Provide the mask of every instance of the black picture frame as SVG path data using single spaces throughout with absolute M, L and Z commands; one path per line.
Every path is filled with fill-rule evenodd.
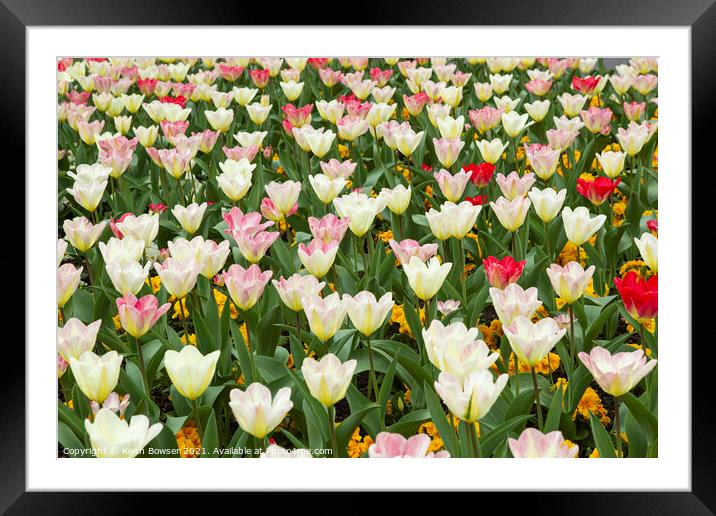
M 294 10 L 288 20 L 276 18 L 260 2 L 247 5 L 204 0 L 200 3 L 178 0 L 172 2 L 127 0 L 112 2 L 96 0 L 0 0 L 0 61 L 6 73 L 0 82 L 0 142 L 7 148 L 26 150 L 25 126 L 26 84 L 26 27 L 32 26 L 115 25 L 192 25 L 274 23 L 289 21 L 314 25 L 343 23 L 437 25 L 566 25 L 691 26 L 692 114 L 692 161 L 694 170 L 712 144 L 716 102 L 713 90 L 713 64 L 716 60 L 716 5 L 713 0 L 690 0 L 679 2 L 664 0 L 602 0 L 598 3 L 580 0 L 530 1 L 502 0 L 498 2 L 443 0 L 437 3 L 420 0 L 413 0 L 409 6 L 384 3 L 359 8 L 346 4 L 312 2 Z M 516 493 L 501 497 L 501 505 L 524 508 L 532 513 L 611 514 L 713 514 L 716 510 L 716 449 L 711 442 L 715 430 L 711 417 L 713 402 L 709 382 L 713 361 L 710 341 L 702 341 L 692 364 L 692 490 L 688 492 L 540 493 L 538 504 L 534 493 Z M 133 493 L 27 493 L 25 486 L 26 459 L 25 348 L 7 340 L 12 333 L 7 332 L 3 352 L 2 397 L 0 431 L 4 447 L 1 455 L 0 510 L 9 514 L 89 514 L 121 512 L 127 514 L 145 504 L 144 498 Z M 18 172 L 25 169 L 24 152 L 13 152 L 19 158 L 13 169 L 7 168 L 24 192 L 37 180 Z M 23 251 L 0 254 L 5 270 L 26 270 Z M 684 339 L 677 344 L 685 348 L 691 344 L 691 321 L 683 321 Z M 31 198 L 17 195 L 18 215 L 30 208 Z M 24 222 L 11 229 L 16 242 L 26 237 Z M 691 199 L 670 200 L 691 211 Z M 182 513 L 189 508 L 189 496 L 180 497 Z M 176 507 L 176 494 L 162 495 Z M 683 259 L 691 259 L 691 250 L 686 248 Z M 25 342 L 25 347 L 44 344 Z M 709 172 L 714 165 L 705 163 Z

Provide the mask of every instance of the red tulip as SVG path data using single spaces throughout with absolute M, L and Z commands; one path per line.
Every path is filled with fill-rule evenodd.
M 658 312 L 658 275 L 654 275 L 648 279 L 644 279 L 634 271 L 630 271 L 622 278 L 614 278 L 614 282 L 623 300 L 625 307 L 629 314 L 640 322 L 657 317 Z
M 474 164 L 470 164 L 462 168 L 471 174 L 470 180 L 479 188 L 484 188 L 489 184 L 495 171 L 495 165 L 486 162 L 478 165 Z
M 618 177 L 616 180 L 612 180 L 606 177 L 601 176 L 591 180 L 579 178 L 577 181 L 576 189 L 579 194 L 588 199 L 595 205 L 599 206 L 613 194 L 622 179 Z
M 500 260 L 493 256 L 489 256 L 483 260 L 484 267 L 488 282 L 491 286 L 500 289 L 505 289 L 508 285 L 517 281 L 521 275 L 526 262 L 525 260 L 517 261 L 512 257 L 508 255 Z
M 488 199 L 487 196 L 483 196 L 477 195 L 478 196 L 469 197 L 465 197 L 465 200 L 469 202 L 475 206 L 480 206 L 488 203 Z
M 594 77 L 590 76 L 582 78 L 574 76 L 572 80 L 572 87 L 581 93 L 586 94 L 592 93 L 599 84 L 601 77 L 599 76 Z

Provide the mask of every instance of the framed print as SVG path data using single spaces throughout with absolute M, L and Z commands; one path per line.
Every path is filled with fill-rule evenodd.
M 399 490 L 539 492 L 566 513 L 577 498 L 586 513 L 632 507 L 647 513 L 711 513 L 714 501 L 705 410 L 707 350 L 691 347 L 691 149 L 710 132 L 701 126 L 713 113 L 708 74 L 716 9 L 707 2 L 671 7 L 620 6 L 620 27 L 578 5 L 565 14 L 549 3 L 519 10 L 515 19 L 477 9 L 454 27 L 442 10 L 431 20 L 405 20 L 413 26 L 280 27 L 206 26 L 208 9 L 186 8 L 187 18 L 152 6 L 121 5 L 108 26 L 97 10 L 81 2 L 55 10 L 4 3 L 5 99 L 26 99 L 5 104 L 8 148 L 26 150 L 26 343 L 6 381 L 13 419 L 2 423 L 15 454 L 2 505 L 12 513 L 73 511 L 77 491 L 107 491 L 133 505 L 133 491 Z M 393 462 L 389 458 L 439 459 Z

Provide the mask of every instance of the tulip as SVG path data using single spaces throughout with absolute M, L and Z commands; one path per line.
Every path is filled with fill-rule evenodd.
M 525 197 L 535 181 L 533 173 L 527 173 L 523 176 L 520 176 L 515 170 L 506 176 L 500 173 L 497 174 L 496 181 L 503 194 L 508 200 L 512 200 L 518 197 Z
M 566 329 L 560 329 L 552 318 L 544 318 L 535 323 L 525 316 L 517 315 L 508 326 L 503 326 L 503 330 L 509 341 L 512 348 L 519 360 L 533 368 L 540 363 L 545 356 L 553 349 L 556 344 L 566 333 Z
M 489 202 L 500 223 L 504 228 L 513 233 L 517 231 L 523 224 L 531 204 L 530 199 L 519 196 L 511 200 L 509 200 L 504 197 L 499 197 L 496 202 Z
M 123 296 L 127 294 L 137 294 L 145 284 L 149 273 L 150 263 L 146 263 L 144 267 L 138 262 L 111 262 L 106 265 L 105 269 L 115 289 Z
M 528 196 L 537 215 L 545 224 L 550 222 L 557 216 L 565 201 L 567 190 L 563 189 L 558 192 L 551 188 L 540 189 L 533 187 L 528 194 Z M 549 237 L 545 236 L 546 241 Z
M 406 188 L 403 184 L 399 184 L 392 189 L 388 188 L 383 188 L 380 195 L 385 199 L 387 206 L 392 213 L 396 215 L 402 215 L 407 209 L 410 204 L 412 191 L 410 185 Z
M 478 188 L 485 188 L 490 182 L 496 168 L 493 164 L 485 162 L 478 165 L 474 164 L 470 164 L 462 169 L 468 172 L 471 174 L 470 181 Z
M 239 131 L 241 132 L 234 134 L 234 139 L 243 147 L 250 147 L 255 145 L 259 148 L 262 144 L 264 139 L 268 133 L 265 131 L 256 131 L 251 133 Z
M 617 139 L 621 148 L 628 156 L 632 157 L 640 152 L 650 136 L 648 126 L 636 124 L 631 126 L 631 123 L 627 129 L 621 128 L 617 129 Z
M 327 241 L 314 238 L 307 247 L 304 243 L 299 243 L 298 255 L 301 262 L 309 273 L 319 278 L 323 278 L 330 269 L 334 262 L 339 246 L 339 241 Z
M 172 210 L 172 213 L 179 222 L 184 230 L 191 235 L 197 232 L 200 226 L 208 204 L 205 202 L 200 205 L 196 203 L 193 203 L 186 207 L 177 204 Z
M 433 138 L 433 144 L 435 149 L 435 153 L 438 160 L 444 167 L 449 168 L 456 162 L 460 152 L 466 143 L 457 138 L 450 139 L 448 138 L 441 138 L 439 139 Z
M 341 219 L 330 213 L 328 213 L 320 219 L 313 217 L 308 218 L 309 229 L 313 237 L 326 243 L 333 241 L 341 242 L 348 228 L 350 221 L 349 217 Z
M 580 178 L 577 179 L 576 189 L 579 194 L 588 199 L 596 206 L 600 206 L 602 204 L 613 194 L 622 179 L 618 177 L 615 181 L 605 177 L 600 176 L 591 180 Z
M 279 232 L 258 231 L 254 233 L 247 231 L 235 231 L 231 233 L 237 243 L 239 250 L 244 258 L 252 264 L 258 263 L 263 257 L 268 249 L 275 241 L 280 236 Z
M 290 180 L 282 183 L 280 183 L 273 181 L 266 185 L 265 188 L 267 194 L 274 204 L 277 210 L 285 216 L 291 212 L 296 204 L 301 190 L 301 183 Z
M 389 244 L 400 264 L 404 266 L 410 262 L 410 260 L 413 256 L 417 257 L 420 261 L 424 262 L 435 256 L 438 250 L 438 244 L 430 243 L 421 246 L 417 241 L 410 239 L 401 240 L 399 243 L 392 239 L 390 239 Z
M 421 433 L 414 435 L 407 439 L 399 433 L 393 433 L 384 431 L 377 434 L 375 442 L 369 446 L 368 451 L 369 458 L 450 458 L 450 453 L 444 450 L 436 453 L 428 450 L 432 440 L 427 434 Z
M 347 390 L 350 385 L 353 374 L 358 363 L 354 358 L 343 363 L 332 353 L 328 353 L 318 361 L 310 357 L 306 358 L 303 362 L 301 369 L 304 379 L 312 396 L 322 403 L 325 407 L 332 407 L 339 401 L 344 398 Z
M 490 74 L 489 77 L 491 86 L 496 94 L 501 95 L 508 91 L 513 77 L 511 74 L 506 75 L 494 74 Z
M 607 134 L 611 131 L 610 122 L 613 115 L 612 111 L 608 108 L 601 109 L 596 107 L 592 107 L 589 109 L 580 111 L 580 115 L 586 128 L 593 134 Z
M 342 300 L 336 291 L 325 298 L 321 298 L 317 295 L 310 295 L 301 298 L 301 302 L 307 318 L 311 332 L 324 342 L 333 337 L 342 325 L 345 318 L 347 308 L 346 303 Z
M 432 258 L 426 263 L 422 261 L 418 256 L 412 256 L 408 263 L 403 265 L 403 269 L 407 276 L 410 287 L 417 296 L 424 301 L 428 301 L 439 291 L 443 284 L 452 267 L 452 263 L 448 262 L 441 264 L 437 258 Z
M 317 158 L 321 158 L 327 154 L 331 149 L 333 142 L 336 138 L 336 134 L 332 131 L 318 132 L 319 131 L 304 133 L 305 142 L 309 149 Z
M 547 181 L 552 177 L 556 170 L 559 160 L 561 149 L 554 149 L 549 146 L 538 144 L 533 144 L 529 145 L 525 145 L 525 150 L 526 158 L 536 175 L 542 180 Z
M 614 282 L 624 303 L 625 308 L 631 316 L 642 324 L 648 320 L 655 318 L 658 314 L 658 276 L 654 275 L 648 279 L 644 279 L 636 271 L 630 271 L 622 278 L 614 277 Z
M 432 208 L 425 214 L 432 232 L 439 240 L 445 240 L 451 237 L 458 239 L 464 238 L 474 225 L 482 207 L 466 201 L 457 204 L 447 201 L 441 207 L 440 212 Z
M 238 161 L 230 159 L 218 165 L 223 172 L 217 178 L 217 183 L 226 196 L 230 199 L 235 202 L 243 198 L 251 186 L 252 175 L 252 171 L 256 168 L 256 164 L 251 164 L 248 159 L 244 158 Z
M 246 87 L 234 87 L 232 91 L 234 95 L 234 99 L 241 107 L 245 107 L 249 103 L 250 103 L 258 92 L 258 89 Z
M 517 138 L 524 129 L 534 124 L 534 121 L 528 122 L 529 116 L 528 114 L 523 114 L 521 115 L 514 111 L 509 111 L 511 112 L 501 114 L 501 119 L 503 128 L 509 137 Z
M 119 395 L 115 392 L 111 392 L 101 406 L 95 401 L 91 401 L 90 405 L 93 415 L 96 416 L 100 409 L 105 409 L 117 414 L 122 418 L 129 405 L 130 395 L 126 393 L 120 400 Z
M 410 157 L 420 144 L 424 135 L 424 130 L 417 133 L 410 129 L 406 131 L 394 134 L 395 147 L 404 157 Z
M 170 241 L 167 243 L 169 255 L 178 262 L 183 264 L 190 265 L 199 270 L 203 270 L 206 259 L 205 241 L 202 236 L 197 236 L 190 241 L 183 238 L 179 238 L 174 241 Z
M 68 245 L 66 241 L 62 239 L 58 239 L 56 248 L 57 254 L 56 266 L 59 268 L 64 258 L 67 249 L 67 245 Z
M 161 279 L 162 284 L 169 293 L 180 299 L 182 299 L 188 295 L 194 287 L 201 268 L 197 263 L 191 262 L 181 262 L 171 257 L 166 259 L 161 263 L 155 263 L 154 267 Z
M 537 288 L 531 287 L 525 290 L 516 283 L 512 283 L 503 289 L 492 287 L 489 290 L 493 305 L 498 317 L 504 326 L 510 325 L 516 317 L 521 316 L 531 318 L 537 310 L 543 304 L 538 299 L 538 293 Z
M 237 389 L 231 389 L 229 405 L 239 425 L 242 429 L 258 439 L 262 439 L 276 428 L 293 407 L 291 399 L 291 388 L 285 387 L 279 389 L 273 399 L 269 388 L 255 381 L 244 391 Z
M 341 177 L 332 179 L 323 174 L 308 175 L 309 181 L 314 191 L 321 202 L 328 204 L 332 202 L 338 194 L 342 191 L 346 184 L 347 180 Z
M 208 279 L 213 278 L 223 267 L 230 252 L 230 246 L 229 242 L 225 240 L 218 244 L 212 240 L 208 240 L 203 243 L 203 254 L 204 258 L 203 267 L 200 272 L 200 274 Z
M 534 428 L 525 428 L 517 439 L 508 438 L 508 443 L 514 458 L 574 458 L 577 456 L 579 449 L 578 445 L 574 444 L 568 446 L 564 439 L 563 434 L 559 431 L 553 431 L 545 434 Z
M 172 304 L 166 303 L 159 308 L 157 298 L 153 295 L 147 295 L 139 299 L 131 294 L 126 294 L 125 296 L 116 300 L 120 322 L 122 327 L 128 333 L 137 339 L 141 337 L 145 334 L 155 325 L 159 318 L 167 312 Z
M 220 350 L 213 351 L 205 356 L 194 346 L 186 345 L 179 352 L 172 350 L 166 351 L 164 355 L 164 366 L 176 390 L 186 399 L 193 401 L 199 398 L 206 390 L 212 381 L 220 354 Z
M 86 325 L 78 319 L 73 317 L 65 321 L 64 327 L 59 327 L 57 331 L 57 351 L 67 362 L 71 356 L 78 360 L 84 351 L 92 351 L 96 342 L 97 335 L 102 321 L 98 320 Z
M 387 200 L 379 196 L 374 198 L 360 192 L 350 192 L 352 193 L 334 199 L 333 203 L 337 213 L 341 218 L 350 218 L 349 227 L 355 236 L 362 237 L 370 228 L 373 223 L 375 216 L 384 210 L 387 204 Z
M 465 379 L 460 379 L 449 373 L 441 372 L 434 384 L 435 389 L 440 397 L 447 406 L 450 412 L 466 423 L 474 423 L 487 414 L 503 390 L 508 380 L 508 374 L 502 374 L 494 381 L 492 373 L 486 370 L 481 370 L 470 373 Z
M 641 235 L 641 238 L 634 238 L 634 242 L 638 248 L 643 260 L 646 264 L 654 273 L 658 273 L 658 239 L 650 233 L 646 232 Z
M 144 415 L 134 415 L 129 423 L 109 409 L 101 408 L 95 415 L 93 420 L 85 419 L 85 427 L 95 456 L 99 458 L 133 458 L 140 454 L 147 444 L 160 434 L 162 428 L 162 423 L 156 423 L 150 426 L 148 418 Z
M 584 352 L 579 352 L 579 358 L 592 375 L 602 389 L 613 396 L 618 397 L 628 392 L 640 382 L 658 364 L 656 359 L 648 361 L 642 349 L 638 349 L 632 352 L 621 352 L 613 354 L 603 347 L 595 346 L 588 354 Z
M 349 178 L 356 169 L 357 163 L 350 162 L 351 160 L 340 161 L 333 158 L 326 162 L 320 162 L 320 166 L 323 173 L 330 178 L 334 179 L 338 177 Z
M 367 121 L 357 116 L 348 115 L 337 120 L 336 123 L 338 130 L 338 135 L 343 139 L 352 142 L 364 134 L 370 129 Z
M 461 198 L 468 182 L 470 180 L 471 174 L 463 169 L 454 175 L 450 174 L 450 172 L 442 168 L 440 171 L 434 174 L 434 176 L 439 186 L 441 191 L 448 201 L 454 202 L 458 202 Z
M 290 81 L 286 82 L 281 81 L 279 84 L 284 94 L 288 100 L 292 102 L 297 100 L 303 90 L 304 84 L 303 82 Z
M 446 300 L 444 301 L 438 301 L 437 306 L 438 311 L 445 317 L 451 313 L 452 313 L 459 309 L 460 305 L 460 301 L 454 300 Z
M 259 126 L 265 122 L 268 117 L 270 112 L 273 105 L 270 104 L 266 106 L 258 102 L 254 102 L 251 104 L 246 105 L 246 110 L 252 122 Z
M 573 117 L 579 115 L 580 110 L 582 110 L 587 99 L 587 96 L 579 94 L 572 95 L 568 93 L 563 93 L 556 98 L 560 103 L 566 116 Z
M 84 351 L 79 358 L 69 357 L 69 364 L 78 387 L 88 399 L 100 403 L 104 401 L 117 385 L 123 357 L 115 351 L 111 351 L 101 356 L 97 355 L 91 351 Z
M 478 328 L 468 328 L 461 322 L 454 322 L 446 326 L 440 320 L 433 320 L 428 328 L 421 331 L 428 359 L 441 371 L 449 373 L 461 380 L 467 377 L 473 372 L 489 369 L 499 357 L 499 353 L 491 353 L 485 342 L 477 338 L 478 334 Z
M 490 141 L 484 140 L 478 140 L 475 144 L 479 150 L 483 160 L 493 165 L 500 160 L 504 151 L 509 146 L 509 142 L 504 144 L 497 138 Z
M 123 235 L 131 237 L 144 242 L 146 247 L 149 247 L 156 237 L 159 229 L 159 216 L 156 214 L 143 214 L 137 217 L 131 214 L 122 219 L 122 221 L 117 223 L 117 228 L 121 231 Z
M 342 299 L 349 317 L 354 327 L 365 336 L 368 337 L 381 327 L 387 316 L 392 310 L 394 303 L 392 297 L 392 293 L 388 292 L 379 299 L 371 292 L 367 291 L 362 291 L 354 296 L 344 294 Z
M 83 182 L 76 180 L 74 183 L 72 188 L 67 188 L 66 191 L 71 194 L 76 202 L 81 206 L 90 212 L 94 212 L 101 201 L 107 184 L 108 184 L 106 179 L 102 181 Z
M 483 259 L 483 264 L 487 280 L 491 287 L 503 290 L 509 285 L 516 282 L 520 277 L 525 265 L 525 260 L 517 261 L 512 257 L 508 255 L 500 260 L 492 256 Z
M 535 78 L 524 84 L 525 88 L 531 93 L 537 96 L 542 97 L 548 93 L 552 85 L 552 81 L 546 80 L 539 78 Z
M 62 309 L 67 302 L 74 293 L 79 285 L 81 275 L 83 268 L 82 266 L 78 269 L 72 264 L 68 263 L 58 267 L 56 275 L 56 294 L 57 306 Z
M 572 128 L 560 128 L 558 129 L 550 129 L 546 131 L 546 134 L 549 146 L 559 152 L 563 152 L 570 147 L 579 134 L 579 130 Z
M 93 225 L 86 217 L 82 216 L 73 219 L 64 221 L 63 226 L 67 239 L 75 249 L 81 252 L 86 252 L 94 245 L 101 234 L 106 224 L 105 220 L 95 225 Z
M 437 124 L 440 134 L 443 139 L 451 140 L 460 138 L 465 127 L 465 120 L 463 116 L 459 116 L 456 120 L 448 115 L 438 119 Z
M 189 149 L 164 149 L 156 150 L 149 146 L 147 152 L 154 162 L 165 169 L 169 175 L 178 180 L 191 168 L 191 163 L 193 150 Z
M 573 210 L 569 207 L 565 207 L 562 211 L 562 217 L 566 234 L 569 241 L 576 246 L 582 246 L 595 233 L 600 229 L 606 220 L 606 216 L 601 214 L 591 218 L 587 207 L 578 207 Z
M 590 266 L 585 271 L 579 262 L 573 261 L 562 267 L 557 264 L 552 264 L 547 270 L 547 274 L 554 289 L 558 296 L 568 304 L 572 304 L 582 297 L 595 270 L 595 266 Z
M 371 106 L 366 115 L 365 119 L 371 129 L 374 129 L 377 125 L 390 119 L 397 107 L 397 104 L 389 105 L 385 103 L 376 103 Z
M 502 113 L 501 111 L 490 106 L 484 106 L 483 108 L 479 109 L 470 110 L 468 114 L 471 122 L 477 131 L 481 134 L 483 134 L 496 127 L 500 122 Z
M 535 122 L 539 122 L 543 120 L 546 116 L 550 106 L 550 100 L 546 100 L 538 101 L 540 100 L 529 103 L 525 103 L 524 106 L 525 109 L 529 115 Z
M 485 102 L 490 99 L 493 95 L 493 89 L 491 83 L 484 83 L 476 82 L 474 85 L 475 92 L 477 97 L 481 102 Z
M 612 151 L 603 151 L 605 152 L 594 154 L 606 176 L 612 179 L 614 179 L 619 176 L 624 169 L 626 154 L 619 151 L 616 152 Z
M 145 244 L 143 240 L 138 240 L 130 236 L 126 236 L 121 239 L 111 237 L 107 243 L 101 242 L 99 244 L 100 252 L 106 264 L 113 263 L 125 263 L 139 261 L 143 256 Z
M 232 264 L 223 275 L 224 283 L 228 290 L 233 302 L 240 310 L 245 311 L 253 307 L 261 296 L 266 285 L 274 273 L 270 270 L 262 272 L 257 264 L 253 264 L 245 270 L 240 264 Z
M 512 99 L 506 95 L 501 97 L 494 96 L 494 101 L 496 108 L 505 112 L 509 112 L 515 110 L 521 101 L 521 98 Z
M 145 148 L 153 146 L 157 138 L 158 134 L 159 127 L 155 125 L 147 127 L 140 126 L 133 128 L 134 133 L 137 137 L 140 144 Z
M 304 297 L 309 297 L 315 295 L 319 295 L 325 286 L 325 282 L 319 282 L 315 276 L 309 274 L 303 275 L 296 273 L 287 279 L 280 277 L 278 281 L 272 279 L 272 284 L 277 291 L 282 302 L 290 309 L 295 312 L 299 312 L 304 309 L 300 300 Z

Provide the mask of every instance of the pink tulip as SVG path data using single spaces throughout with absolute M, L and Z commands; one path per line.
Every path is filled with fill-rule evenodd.
M 204 131 L 197 133 L 192 132 L 192 136 L 198 136 L 201 138 L 200 141 L 199 149 L 202 153 L 206 154 L 210 153 L 213 149 L 217 141 L 220 134 L 218 131 L 213 131 L 209 129 L 204 130 Z
M 123 136 L 117 136 L 109 139 L 99 141 L 98 145 L 100 149 L 98 160 L 101 164 L 112 169 L 111 176 L 116 178 L 121 176 L 126 170 L 131 163 L 134 151 L 138 142 L 137 138 L 128 139 Z
M 267 197 L 261 200 L 260 209 L 262 215 L 267 219 L 276 222 L 278 222 L 296 213 L 298 209 L 298 203 L 294 204 L 293 208 L 289 212 L 285 214 L 281 213 L 276 207 L 275 203 L 269 198 Z
M 231 148 L 225 146 L 221 147 L 224 153 L 227 158 L 232 160 L 239 161 L 244 158 L 251 162 L 253 161 L 257 154 L 259 150 L 258 145 L 249 145 L 251 146 L 244 147 L 238 146 Z
M 258 266 L 254 264 L 246 269 L 237 264 L 233 264 L 223 275 L 224 283 L 228 290 L 232 300 L 239 309 L 245 311 L 254 306 L 262 294 L 266 285 L 272 276 L 273 272 L 269 270 L 262 272 Z
M 406 239 L 399 242 L 391 239 L 389 243 L 395 255 L 403 266 L 409 263 L 410 259 L 415 256 L 423 262 L 425 262 L 437 254 L 438 244 L 433 243 L 421 245 L 416 241 L 411 239 Z
M 594 134 L 600 134 L 607 135 L 611 130 L 610 124 L 613 114 L 610 108 L 601 109 L 597 107 L 592 107 L 587 110 L 580 111 L 580 115 L 587 129 Z
M 534 428 L 526 428 L 520 435 L 518 439 L 508 438 L 508 443 L 514 458 L 576 458 L 579 449 L 577 445 L 567 446 L 561 431 L 555 431 L 545 434 Z
M 450 299 L 452 300 L 438 301 L 437 306 L 439 312 L 444 316 L 446 316 L 454 312 L 458 309 L 460 305 L 460 301 L 454 300 Z
M 442 168 L 440 171 L 433 174 L 439 186 L 441 191 L 447 200 L 452 202 L 456 202 L 460 200 L 471 177 L 471 173 L 462 170 L 454 175 Z
M 129 292 L 123 297 L 116 299 L 121 326 L 131 335 L 136 338 L 140 338 L 145 334 L 155 325 L 159 318 L 167 312 L 171 306 L 169 302 L 159 307 L 157 298 L 153 295 L 147 295 L 139 299 Z
M 289 180 L 281 183 L 273 181 L 265 186 L 265 190 L 271 200 L 274 204 L 277 211 L 286 216 L 290 213 L 295 212 L 295 207 L 301 191 L 301 183 L 296 181 Z
M 244 214 L 238 207 L 234 207 L 229 211 L 224 213 L 223 218 L 229 228 L 224 232 L 231 236 L 235 232 L 244 232 L 252 235 L 264 230 L 275 223 L 270 221 L 261 223 L 261 214 L 257 212 L 251 212 Z
M 473 125 L 480 133 L 484 133 L 489 130 L 495 127 L 500 123 L 501 119 L 502 110 L 494 108 L 490 106 L 486 106 L 481 109 L 469 110 L 469 117 Z
M 160 122 L 160 126 L 162 130 L 164 136 L 168 141 L 172 142 L 174 137 L 177 135 L 185 135 L 186 132 L 189 126 L 189 122 L 180 120 L 173 122 L 166 120 Z
M 81 274 L 84 267 L 76 268 L 72 263 L 67 263 L 60 266 L 57 270 L 56 278 L 57 304 L 59 308 L 63 307 L 74 293 L 79 285 Z
M 580 352 L 578 356 L 580 360 L 590 372 L 602 389 L 606 392 L 617 397 L 629 392 L 636 385 L 656 366 L 658 360 L 648 360 L 641 349 L 631 352 L 620 352 L 612 355 L 607 349 L 596 345 L 589 353 Z
M 356 168 L 357 164 L 352 162 L 351 160 L 340 161 L 332 157 L 328 162 L 319 162 L 323 173 L 331 179 L 335 179 L 339 177 L 348 178 L 352 175 Z
M 547 81 L 540 78 L 536 77 L 525 84 L 525 88 L 531 93 L 538 96 L 543 96 L 547 94 L 552 85 L 552 81 Z
M 399 433 L 381 432 L 376 437 L 376 442 L 369 447 L 368 452 L 370 458 L 449 458 L 450 454 L 446 451 L 441 451 L 437 453 L 428 451 L 431 439 L 427 434 L 421 433 L 415 435 L 407 439 Z
M 350 224 L 350 218 L 340 218 L 330 213 L 328 213 L 320 219 L 313 217 L 308 218 L 309 228 L 313 237 L 324 242 L 336 241 L 341 242 Z
M 534 173 L 527 173 L 521 176 L 515 171 L 513 171 L 506 176 L 500 173 L 497 174 L 496 181 L 504 196 L 509 200 L 511 200 L 517 197 L 525 197 L 535 182 Z

